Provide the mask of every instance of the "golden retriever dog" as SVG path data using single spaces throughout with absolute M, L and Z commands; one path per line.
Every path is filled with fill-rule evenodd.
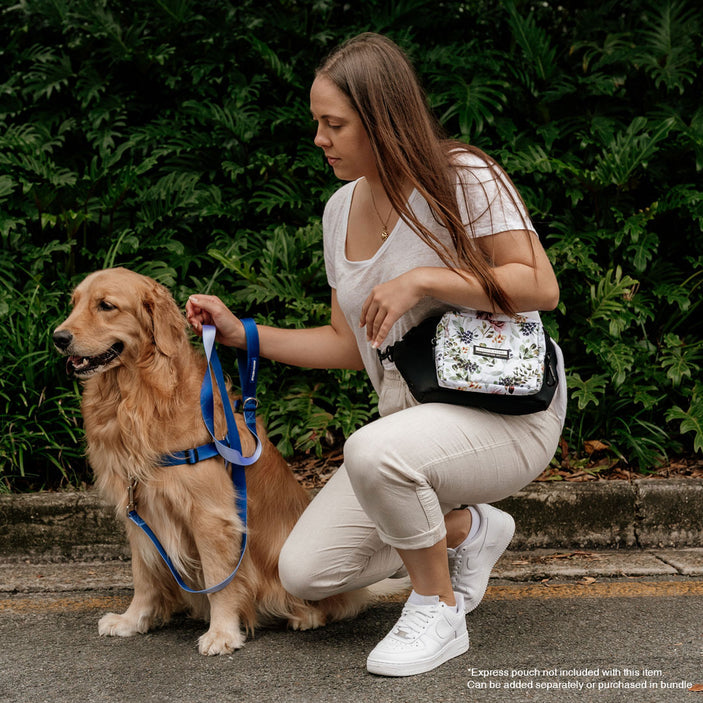
M 303 601 L 288 594 L 280 583 L 277 564 L 281 546 L 310 498 L 260 426 L 257 430 L 264 448 L 258 461 L 246 469 L 248 501 L 247 548 L 237 575 L 223 590 L 206 595 L 182 591 L 147 536 L 126 517 L 130 482 L 139 514 L 152 529 L 190 588 L 200 590 L 222 582 L 233 570 L 239 558 L 243 527 L 235 507 L 235 492 L 228 469 L 220 456 L 191 465 L 160 467 L 160 456 L 202 445 L 211 439 L 202 419 L 199 400 L 200 388 L 207 361 L 189 342 L 186 322 L 169 292 L 154 280 L 122 268 L 93 272 L 78 285 L 73 294 L 71 315 L 53 332 L 54 344 L 67 358 L 67 370 L 83 381 L 82 409 L 89 461 L 94 471 L 97 488 L 125 523 L 131 549 L 134 590 L 132 602 L 123 614 L 106 613 L 99 621 L 100 635 L 132 636 L 168 621 L 173 613 L 186 611 L 209 622 L 209 630 L 199 638 L 199 651 L 205 655 L 227 654 L 241 647 L 255 626 L 281 619 L 294 629 L 314 628 L 333 620 L 353 617 L 368 603 L 367 591 L 358 591 L 315 602 Z M 255 442 L 238 413 L 237 420 L 244 457 L 252 454 Z M 224 418 L 220 407 L 215 425 L 218 438 L 224 435 Z

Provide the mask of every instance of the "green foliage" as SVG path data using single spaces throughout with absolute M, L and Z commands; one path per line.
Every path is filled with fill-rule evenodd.
M 487 150 L 505 166 L 525 198 L 563 288 L 559 309 L 544 318 L 565 352 L 571 403 L 564 436 L 574 456 L 592 438 L 609 444 L 615 457 L 648 471 L 670 453 L 703 451 L 701 372 L 701 264 L 703 260 L 703 109 L 700 105 L 703 11 L 696 3 L 679 0 L 587 3 L 578 2 L 379 0 L 351 4 L 333 0 L 241 0 L 235 3 L 212 0 L 24 0 L 0 3 L 0 313 L 4 338 L 0 392 L 4 420 L 0 452 L 0 485 L 13 491 L 87 480 L 83 464 L 77 388 L 65 378 L 49 334 L 67 312 L 68 291 L 87 271 L 124 264 L 167 284 L 181 304 L 195 290 L 220 294 L 239 312 L 268 323 L 295 326 L 325 324 L 329 298 L 321 256 L 320 218 L 325 201 L 337 186 L 313 144 L 307 94 L 316 64 L 340 40 L 367 29 L 385 32 L 406 48 L 417 65 L 431 104 L 450 134 Z M 264 363 L 261 376 L 263 409 L 272 437 L 285 452 L 318 451 L 372 417 L 375 400 L 362 373 L 305 371 Z
M 0 307 L 3 317 L 3 343 L 0 358 L 3 370 L 0 398 L 4 426 L 0 441 L 0 491 L 32 485 L 37 478 L 35 456 L 44 457 L 52 474 L 70 483 L 79 485 L 85 473 L 79 416 L 76 400 L 78 389 L 65 375 L 56 373 L 56 354 L 45 326 L 47 320 L 55 319 L 64 305 L 63 294 L 47 290 L 41 283 L 28 284 L 24 292 L 5 284 L 0 291 Z M 11 315 L 10 310 L 22 311 Z
M 279 225 L 261 233 L 247 232 L 233 241 L 228 236 L 215 243 L 208 253 L 231 277 L 231 286 L 219 293 L 237 309 L 256 311 L 255 317 L 259 323 L 288 327 L 311 327 L 325 325 L 329 318 L 329 297 L 324 269 L 320 262 L 322 243 L 322 228 L 318 217 L 305 226 L 296 228 Z M 320 451 L 322 445 L 337 442 L 373 416 L 375 398 L 363 376 L 357 372 L 339 371 L 309 372 L 270 363 L 262 366 L 260 374 L 260 396 L 266 400 L 262 408 L 269 436 L 288 456 L 295 451 Z
M 699 452 L 703 450 L 703 385 L 698 381 L 692 390 L 690 405 L 688 410 L 683 410 L 678 406 L 672 407 L 667 413 L 667 420 L 674 421 L 680 421 L 679 431 L 683 433 L 694 432 L 694 449 Z

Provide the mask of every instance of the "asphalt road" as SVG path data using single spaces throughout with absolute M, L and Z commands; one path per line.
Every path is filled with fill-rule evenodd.
M 194 645 L 204 625 L 182 618 L 148 635 L 127 639 L 98 637 L 96 620 L 106 611 L 124 609 L 130 593 L 124 588 L 38 592 L 0 593 L 0 700 L 4 703 L 129 703 L 155 702 L 318 703 L 369 703 L 477 701 L 522 701 L 674 703 L 703 701 L 703 694 L 687 690 L 694 684 L 703 684 L 703 579 L 674 576 L 539 583 L 492 582 L 483 604 L 468 617 L 471 647 L 468 653 L 431 673 L 403 679 L 382 678 L 367 674 L 364 657 L 393 624 L 400 610 L 399 602 L 380 602 L 356 620 L 302 633 L 275 629 L 259 630 L 243 649 L 229 656 L 210 658 L 199 655 Z

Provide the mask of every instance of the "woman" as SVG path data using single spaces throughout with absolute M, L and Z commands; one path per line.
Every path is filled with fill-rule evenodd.
M 310 108 L 317 127 L 315 142 L 338 178 L 348 182 L 329 199 L 323 218 L 325 264 L 331 289 L 331 319 L 325 327 L 301 330 L 260 327 L 261 355 L 277 361 L 312 368 L 366 369 L 379 396 L 379 419 L 355 432 L 345 443 L 344 463 L 311 503 L 286 541 L 278 566 L 284 586 L 297 596 L 313 600 L 373 583 L 406 569 L 413 589 L 397 624 L 367 657 L 369 672 L 399 677 L 428 671 L 469 649 L 465 615 L 477 606 L 485 593 L 491 569 L 512 538 L 515 523 L 509 515 L 488 505 L 520 490 L 548 466 L 557 445 L 566 411 L 563 363 L 559 352 L 560 389 L 548 410 L 526 416 L 503 416 L 478 409 L 440 404 L 417 405 L 392 362 L 380 362 L 376 350 L 401 338 L 406 331 L 430 315 L 459 308 L 510 313 L 554 309 L 558 300 L 558 283 L 521 200 L 505 173 L 480 150 L 444 140 L 428 109 L 413 68 L 401 50 L 385 37 L 366 33 L 346 42 L 319 67 L 310 92 Z M 245 344 L 241 323 L 216 297 L 197 295 L 188 300 L 187 316 L 198 333 L 205 322 L 217 325 L 221 343 L 241 347 Z

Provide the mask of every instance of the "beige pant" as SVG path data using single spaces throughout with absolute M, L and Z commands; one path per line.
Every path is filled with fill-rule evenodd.
M 379 401 L 380 418 L 349 436 L 344 448 L 344 463 L 310 504 L 294 528 L 280 553 L 279 570 L 284 587 L 291 593 L 305 599 L 315 600 L 375 583 L 394 574 L 403 565 L 395 549 L 418 549 L 433 546 L 445 536 L 444 514 L 462 504 L 492 503 L 511 495 L 527 485 L 547 467 L 557 447 L 563 422 L 557 409 L 562 404 L 554 401 L 547 411 L 523 416 L 498 415 L 479 409 L 442 404 L 416 404 L 397 371 L 386 371 Z M 564 393 L 562 382 L 557 393 Z

